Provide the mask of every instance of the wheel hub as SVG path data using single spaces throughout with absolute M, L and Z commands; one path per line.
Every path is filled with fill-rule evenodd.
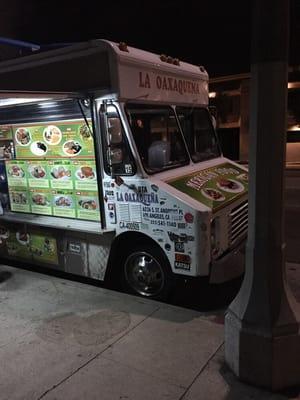
M 144 296 L 154 296 L 158 294 L 162 289 L 164 285 L 164 274 L 161 266 L 157 260 L 151 255 L 147 253 L 143 252 L 137 252 L 129 256 L 125 263 L 125 277 L 127 282 L 133 290 L 140 294 Z

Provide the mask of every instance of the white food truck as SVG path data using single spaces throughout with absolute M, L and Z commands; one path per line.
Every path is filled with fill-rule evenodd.
M 203 66 L 192 65 L 164 55 L 158 55 L 127 46 L 103 40 L 93 40 L 0 63 L 0 158 L 2 162 L 2 173 L 7 179 L 7 194 L 2 185 L 1 196 L 4 212 L 0 219 L 0 254 L 2 262 L 17 260 L 28 265 L 38 265 L 100 280 L 119 279 L 126 291 L 161 300 L 168 296 L 176 277 L 206 277 L 213 283 L 223 282 L 241 274 L 244 266 L 243 250 L 247 233 L 248 211 L 247 206 L 248 175 L 245 168 L 223 157 L 219 145 L 208 108 L 208 76 Z

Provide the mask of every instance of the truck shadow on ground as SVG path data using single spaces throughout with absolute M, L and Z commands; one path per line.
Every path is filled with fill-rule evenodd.
M 210 285 L 206 280 L 202 281 L 190 281 L 178 283 L 168 303 L 174 305 L 203 312 L 220 311 L 220 313 L 224 312 L 236 296 L 240 288 L 243 278 L 240 278 L 221 284 Z
M 223 324 L 223 315 L 229 305 L 237 294 L 242 283 L 243 277 L 221 284 L 210 285 L 206 279 L 202 280 L 179 280 L 174 287 L 170 297 L 167 301 L 163 301 L 163 303 L 205 313 L 216 314 L 220 317 L 215 321 Z M 25 264 L 21 265 L 15 262 L 11 262 L 6 264 L 8 264 L 19 269 L 29 270 L 35 272 L 45 275 L 54 276 L 71 281 L 78 282 L 85 284 L 119 292 L 124 292 L 118 284 L 108 284 L 88 278 L 82 277 L 59 271 L 52 271 L 41 267 L 33 266 L 29 266 Z M 15 284 L 12 279 L 14 274 L 9 271 L 4 270 L 0 272 L 0 283 L 9 281 L 12 291 Z M 137 295 L 136 297 L 144 299 Z

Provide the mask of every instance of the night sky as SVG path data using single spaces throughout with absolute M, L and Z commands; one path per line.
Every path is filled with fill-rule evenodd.
M 197 65 L 204 65 L 211 76 L 223 75 L 244 72 L 248 72 L 250 68 L 250 57 L 252 18 L 251 0 L 229 1 L 218 0 L 196 1 L 156 0 L 149 2 L 135 0 L 127 1 L 102 1 L 54 0 L 50 1 L 18 0 L 2 0 L 0 7 L 0 36 L 9 37 L 41 44 L 46 44 L 58 42 L 74 42 L 97 38 L 103 38 L 119 42 L 124 41 L 129 45 L 151 51 L 159 54 L 163 53 Z M 291 27 L 290 64 L 300 64 L 299 48 L 300 30 L 300 0 L 291 0 Z

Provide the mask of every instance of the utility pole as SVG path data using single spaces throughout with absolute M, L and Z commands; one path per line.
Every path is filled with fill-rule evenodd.
M 286 281 L 284 229 L 284 175 L 285 167 L 287 96 L 288 69 L 289 13 L 289 0 L 254 0 L 254 7 L 250 96 L 250 148 L 249 171 L 249 227 L 246 254 L 246 268 L 245 277 L 240 291 L 228 310 L 225 320 L 225 360 L 238 378 L 252 384 L 275 390 L 300 384 L 300 362 L 299 307 L 290 291 Z

